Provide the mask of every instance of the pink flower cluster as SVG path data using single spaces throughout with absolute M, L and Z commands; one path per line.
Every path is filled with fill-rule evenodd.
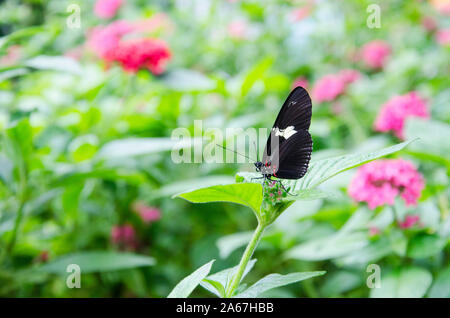
M 166 44 L 161 40 L 149 38 L 135 37 L 142 27 L 142 23 L 132 24 L 126 21 L 118 20 L 104 27 L 98 27 L 91 31 L 88 37 L 88 45 L 96 52 L 98 56 L 105 60 L 108 64 L 115 62 L 119 63 L 126 71 L 135 72 L 141 69 L 147 69 L 155 74 L 159 74 L 163 72 L 166 61 L 171 57 L 170 51 Z M 123 39 L 127 35 L 133 35 L 133 39 Z
M 232 22 L 228 24 L 227 29 L 228 35 L 232 38 L 237 40 L 241 40 L 247 38 L 248 34 L 248 26 L 246 22 L 244 21 L 237 20 Z
M 337 98 L 340 94 L 344 93 L 348 85 L 359 79 L 362 75 L 357 70 L 349 69 L 345 69 L 336 74 L 329 74 L 324 76 L 318 80 L 314 86 L 312 93 L 313 96 L 317 102 L 332 101 Z
M 403 229 L 407 229 L 419 223 L 420 219 L 420 216 L 418 215 L 408 215 L 404 218 L 406 219 L 402 222 L 399 222 L 399 227 Z
M 300 86 L 306 89 L 308 89 L 309 84 L 308 80 L 304 77 L 303 78 L 302 76 L 295 79 L 292 85 L 292 89 L 293 89 Z
M 22 48 L 18 45 L 13 45 L 9 47 L 8 47 L 6 51 L 6 54 L 0 57 L 0 65 L 5 66 L 10 66 L 16 64 L 20 59 L 22 55 Z
M 311 7 L 309 6 L 303 6 L 305 7 L 298 8 L 291 11 L 290 16 L 292 21 L 296 22 L 300 21 L 309 16 L 311 12 Z
M 165 61 L 170 58 L 170 53 L 166 44 L 162 40 L 143 38 L 141 39 L 134 39 L 121 42 L 114 52 L 114 60 L 120 63 L 126 71 L 135 72 L 142 68 L 145 68 L 149 70 L 154 74 L 160 74 L 164 71 Z
M 161 217 L 161 213 L 159 209 L 158 208 L 149 206 L 142 202 L 135 202 L 132 207 L 135 212 L 139 215 L 141 219 L 144 223 L 149 224 L 160 219 Z
M 397 137 L 402 139 L 404 138 L 404 134 L 403 130 L 406 119 L 410 117 L 416 117 L 429 118 L 429 114 L 426 101 L 420 97 L 415 91 L 400 96 L 396 96 L 392 98 L 383 105 L 378 115 L 374 124 L 374 130 L 381 132 L 393 131 Z
M 351 182 L 348 188 L 348 194 L 355 200 L 359 202 L 366 202 L 371 210 L 385 204 L 393 205 L 396 196 L 400 195 L 407 205 L 415 205 L 424 187 L 424 180 L 421 174 L 417 170 L 412 163 L 401 159 L 387 159 L 385 160 L 379 160 L 371 162 L 360 167 Z
M 123 0 L 97 0 L 95 4 L 94 11 L 97 16 L 101 18 L 107 19 L 111 18 L 115 16 L 118 10 L 122 5 L 123 4 Z
M 113 226 L 111 230 L 111 242 L 119 247 L 124 249 L 133 250 L 137 248 L 138 243 L 136 234 L 134 229 L 132 225 L 127 224 L 122 226 L 118 225 Z
M 441 29 L 436 32 L 435 37 L 437 43 L 443 46 L 450 46 L 450 28 L 446 28 L 448 29 Z
M 364 62 L 369 68 L 374 69 L 378 69 L 383 68 L 391 52 L 390 46 L 386 42 L 379 40 L 374 40 L 364 45 L 361 51 L 361 57 Z
M 431 5 L 440 13 L 444 15 L 449 15 L 450 13 L 450 1 L 448 0 L 431 0 Z

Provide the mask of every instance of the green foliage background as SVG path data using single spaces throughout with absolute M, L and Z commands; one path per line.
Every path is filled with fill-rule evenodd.
M 256 223 L 251 209 L 228 203 L 192 204 L 171 196 L 193 188 L 234 182 L 235 172 L 254 169 L 250 164 L 173 164 L 170 153 L 172 129 L 185 126 L 193 133 L 193 120 L 202 119 L 205 127 L 269 127 L 296 77 L 305 76 L 312 85 L 321 76 L 347 68 L 358 68 L 364 75 L 338 100 L 343 110 L 338 115 L 331 104 L 314 105 L 311 133 L 314 139 L 314 160 L 348 153 L 367 152 L 399 143 L 394 136 L 373 132 L 372 125 L 380 106 L 392 96 L 416 90 L 429 100 L 432 121 L 409 120 L 406 129 L 406 139 L 422 138 L 395 155 L 412 161 L 425 177 L 426 187 L 416 208 L 406 208 L 401 203 L 371 211 L 364 204 L 356 205 L 345 192 L 354 170 L 338 175 L 319 187 L 333 196 L 293 203 L 268 230 L 254 256 L 258 261 L 245 280 L 251 283 L 272 272 L 283 273 L 327 270 L 326 275 L 267 292 L 268 297 L 450 297 L 449 237 L 450 233 L 449 201 L 450 141 L 450 50 L 438 43 L 420 24 L 424 17 L 433 16 L 441 27 L 449 27 L 448 17 L 441 16 L 425 1 L 380 1 L 382 28 L 370 30 L 366 25 L 368 1 L 316 1 L 310 15 L 295 23 L 289 17 L 292 10 L 304 4 L 300 1 L 127 1 L 117 18 L 133 21 L 161 13 L 166 14 L 171 24 L 157 35 L 168 42 L 173 55 L 165 75 L 156 77 L 145 71 L 130 75 L 115 65 L 107 70 L 104 64 L 82 47 L 90 28 L 108 23 L 92 14 L 93 1 L 39 0 L 0 0 L 0 56 L 4 56 L 10 46 L 21 45 L 21 58 L 13 65 L 0 67 L 0 129 L 2 133 L 0 148 L 0 295 L 16 297 L 166 297 L 180 280 L 214 258 L 213 273 L 236 265 Z M 350 58 L 363 44 L 375 39 L 383 39 L 391 45 L 393 52 L 385 69 L 380 72 L 370 71 Z M 134 253 L 124 253 L 110 243 L 111 226 L 130 222 L 136 228 L 141 245 Z M 161 209 L 162 219 L 147 226 L 131 210 L 132 203 L 138 200 Z M 78 262 L 83 263 L 82 289 L 66 288 L 64 266 Z M 366 285 L 367 264 L 380 264 L 383 288 L 370 290 Z M 229 23 L 237 20 L 246 21 L 249 32 L 247 39 L 233 39 L 226 34 Z M 67 28 L 67 5 L 77 2 L 81 8 L 81 29 Z M 408 214 L 420 215 L 422 226 L 402 231 L 397 225 Z M 78 62 L 63 55 L 67 52 L 80 46 L 85 51 Z M 205 289 L 196 288 L 192 296 L 211 296 Z M 369 236 L 369 226 L 376 226 L 382 230 L 378 235 Z M 44 251 L 50 256 L 45 265 L 39 258 Z

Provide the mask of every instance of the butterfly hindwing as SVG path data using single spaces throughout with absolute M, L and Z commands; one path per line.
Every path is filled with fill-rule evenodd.
M 271 156 L 264 152 L 263 161 L 264 166 L 261 171 L 264 174 L 269 174 L 281 179 L 298 179 L 304 176 L 308 168 L 309 162 L 310 161 L 313 144 L 312 139 L 308 131 L 300 130 L 298 132 L 290 137 L 284 142 L 279 144 L 279 146 L 272 150 Z

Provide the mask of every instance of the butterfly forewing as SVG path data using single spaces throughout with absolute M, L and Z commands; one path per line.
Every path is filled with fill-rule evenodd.
M 296 87 L 290 94 L 284 103 L 274 123 L 273 128 L 285 129 L 285 128 L 290 126 L 294 126 L 298 129 L 308 130 L 310 126 L 311 117 L 312 109 L 312 104 L 309 95 L 305 89 L 301 87 Z

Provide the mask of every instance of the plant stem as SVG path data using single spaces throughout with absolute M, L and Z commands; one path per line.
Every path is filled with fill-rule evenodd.
M 226 291 L 226 296 L 227 298 L 231 297 L 239 285 L 247 265 L 251 258 L 258 244 L 266 226 L 259 223 L 249 243 L 246 248 L 238 266 L 238 272 L 234 275 L 232 280 Z
M 8 253 L 11 253 L 14 246 L 17 238 L 17 234 L 19 226 L 21 222 L 23 216 L 23 212 L 25 203 L 23 202 L 21 202 L 21 203 L 18 210 L 17 215 L 15 220 L 12 234 L 11 239 L 8 245 L 7 250 Z

